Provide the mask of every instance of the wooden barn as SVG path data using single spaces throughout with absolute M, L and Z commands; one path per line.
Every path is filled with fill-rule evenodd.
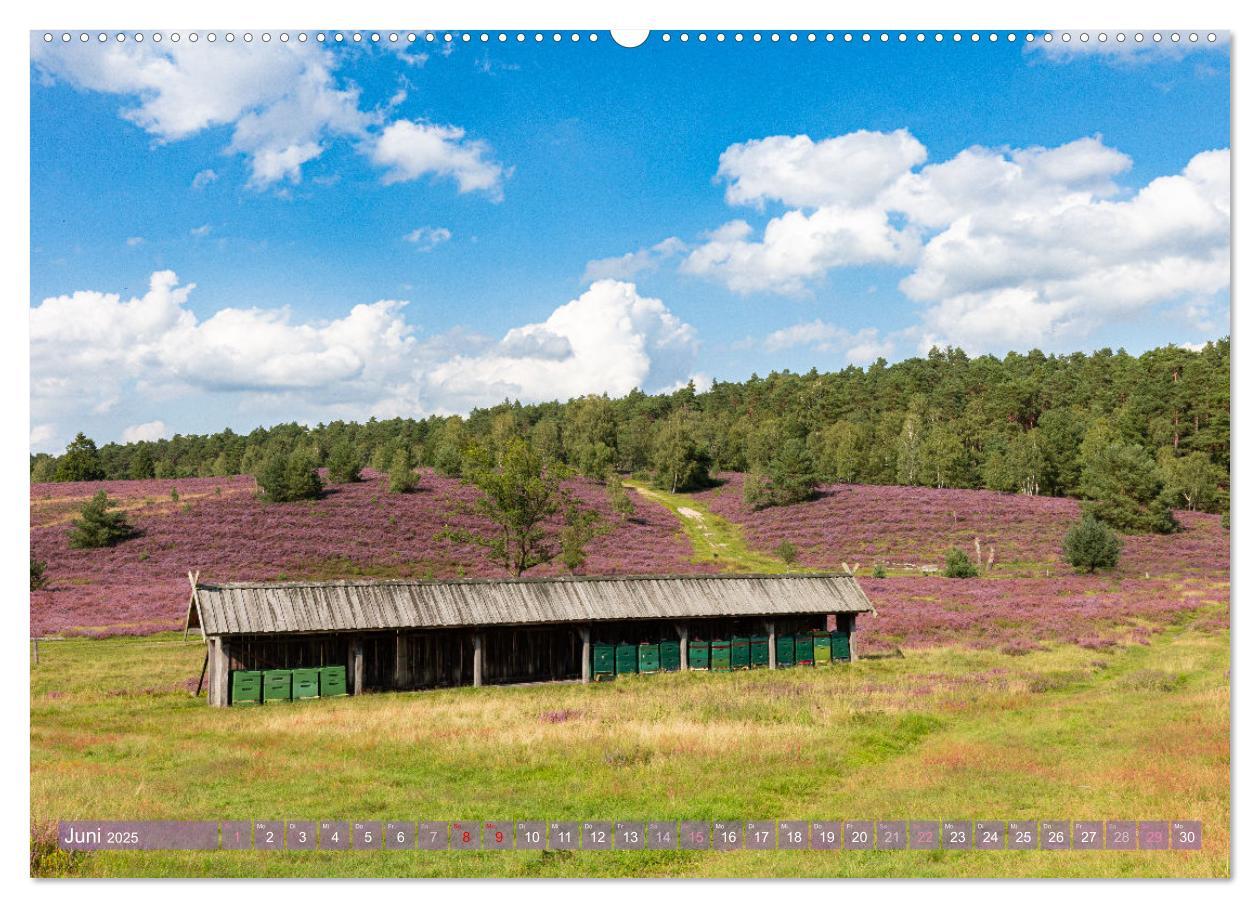
M 561 680 L 592 680 L 598 649 L 647 641 L 670 641 L 667 651 L 681 654 L 681 669 L 688 669 L 688 656 L 700 640 L 731 640 L 747 634 L 767 645 L 772 668 L 785 635 L 834 633 L 843 637 L 846 657 L 857 658 L 851 637 L 858 614 L 874 608 L 851 575 L 702 575 L 565 577 L 531 579 L 436 581 L 395 580 L 265 583 L 200 583 L 194 574 L 185 630 L 199 629 L 208 646 L 205 675 L 210 705 L 225 706 L 234 701 L 232 674 L 344 665 L 346 693 Z

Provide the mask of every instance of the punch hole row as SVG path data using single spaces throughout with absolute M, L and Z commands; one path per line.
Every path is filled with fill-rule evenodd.
M 747 39 L 760 44 L 766 36 L 771 43 L 777 43 L 785 38 L 790 44 L 803 40 L 807 43 L 824 42 L 900 43 L 952 42 L 961 43 L 1035 42 L 1039 40 L 1044 43 L 1125 43 L 1129 41 L 1137 44 L 1187 41 L 1194 44 L 1200 41 L 1200 33 L 1131 33 L 1053 33 L 978 33 L 887 33 L 834 33 L 776 33 L 713 33 L 694 33 L 694 41 L 705 43 L 711 38 L 720 44 L 730 40 L 740 44 Z M 598 33 L 486 32 L 477 33 L 465 32 L 370 32 L 295 33 L 281 32 L 273 37 L 283 43 L 313 41 L 320 43 L 414 43 L 418 42 L 471 43 L 510 42 L 558 43 L 599 42 Z M 81 43 L 133 42 L 141 43 L 147 40 L 158 43 L 164 40 L 163 33 L 87 32 L 62 32 L 59 36 L 51 32 L 45 32 L 42 39 L 47 44 L 59 39 L 63 43 L 70 43 L 76 39 Z M 258 40 L 266 44 L 274 40 L 270 31 L 259 34 L 226 32 L 221 35 L 222 40 L 230 44 L 238 40 L 248 43 Z M 693 39 L 692 33 L 661 32 L 658 41 L 688 43 Z M 217 32 L 204 33 L 204 40 L 213 44 L 221 38 Z M 202 41 L 202 33 L 191 32 L 186 35 L 187 42 Z M 164 37 L 174 43 L 185 39 L 179 32 Z M 1204 36 L 1208 44 L 1218 41 L 1216 33 L 1210 32 Z

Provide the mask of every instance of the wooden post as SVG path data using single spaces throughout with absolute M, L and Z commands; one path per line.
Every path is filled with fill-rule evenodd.
M 687 625 L 683 624 L 678 624 L 676 629 L 680 639 L 680 671 L 687 671 L 689 668 L 688 652 L 689 640 L 689 630 Z
M 855 643 L 855 636 L 857 620 L 857 613 L 851 613 L 848 617 L 849 643 L 850 657 L 850 661 L 857 661 L 858 655 Z
M 350 641 L 350 662 L 349 671 L 352 687 L 351 693 L 356 696 L 364 693 L 364 651 L 362 638 L 356 637 Z
M 400 690 L 409 688 L 411 681 L 407 657 L 409 651 L 403 634 L 399 630 L 396 634 L 395 643 L 395 660 L 394 683 L 395 688 Z
M 777 640 L 776 627 L 774 621 L 766 621 L 765 626 L 768 638 L 769 662 L 769 666 L 772 670 L 777 668 Z
M 34 665 L 39 665 L 39 642 L 38 638 L 32 638 L 32 660 Z
M 592 667 L 591 662 L 591 633 L 590 628 L 584 627 L 579 630 L 582 642 L 582 664 L 581 677 L 582 683 L 590 683 Z
M 474 632 L 473 639 L 474 650 L 473 655 L 473 687 L 482 687 L 483 673 L 484 645 L 483 640 L 483 634 L 479 632 Z
M 209 705 L 217 707 L 224 707 L 229 705 L 229 648 L 222 637 L 216 636 L 210 639 L 208 658 L 209 681 L 208 698 Z

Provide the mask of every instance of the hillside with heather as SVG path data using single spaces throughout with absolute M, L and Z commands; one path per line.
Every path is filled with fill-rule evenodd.
M 490 561 L 484 548 L 450 539 L 444 529 L 490 533 L 492 525 L 471 511 L 477 490 L 448 477 L 421 470 L 419 487 L 409 494 L 388 493 L 387 479 L 368 470 L 363 482 L 329 485 L 318 500 L 283 503 L 261 502 L 253 477 L 37 484 L 31 487 L 31 554 L 47 564 L 48 588 L 31 592 L 32 634 L 142 634 L 181 627 L 188 599 L 187 571 L 200 570 L 202 581 L 288 580 L 378 577 L 456 578 L 508 576 L 504 568 Z M 590 541 L 584 572 L 605 574 L 701 571 L 707 568 L 690 563 L 691 549 L 668 510 L 643 502 L 628 520 L 613 514 L 600 484 L 577 478 L 565 482 L 567 490 L 600 517 L 602 531 Z M 68 527 L 85 501 L 103 488 L 142 533 L 107 549 L 72 549 L 68 541 Z M 530 575 L 556 574 L 562 569 L 557 562 L 533 568 Z
M 1229 595 L 1229 535 L 1216 515 L 1178 511 L 1179 533 L 1126 536 L 1118 568 L 1098 574 L 1078 575 L 1062 560 L 1062 539 L 1082 508 L 1074 499 L 920 487 L 827 484 L 807 502 L 755 510 L 743 501 L 743 474 L 727 473 L 709 491 L 673 497 L 684 505 L 673 510 L 640 494 L 629 519 L 614 514 L 602 484 L 582 478 L 566 479 L 565 489 L 599 516 L 601 531 L 591 540 L 581 574 L 630 574 L 738 570 L 740 563 L 707 558 L 692 546 L 685 524 L 694 519 L 722 521 L 759 557 L 758 570 L 785 541 L 797 552 L 791 565 L 780 563 L 779 570 L 855 570 L 879 613 L 860 620 L 859 643 L 869 653 L 942 645 L 997 649 L 1016 655 L 1059 641 L 1096 649 L 1145 641 L 1160 629 L 1186 621 L 1225 627 Z M 452 540 L 449 529 L 489 532 L 490 525 L 473 511 L 476 488 L 424 469 L 418 490 L 409 494 L 389 494 L 385 477 L 368 471 L 364 482 L 329 485 L 319 500 L 278 504 L 259 501 L 254 478 L 87 482 L 33 485 L 31 503 L 32 555 L 47 564 L 48 587 L 31 593 L 32 634 L 143 634 L 180 627 L 187 602 L 187 570 L 211 581 L 330 579 L 365 577 L 455 578 L 508 576 L 479 546 Z M 103 487 L 142 533 L 107 549 L 71 549 L 67 531 L 81 504 Z M 955 547 L 966 551 L 982 570 L 976 579 L 950 579 L 939 572 L 946 551 Z M 560 573 L 564 569 L 557 560 L 529 570 L 528 577 Z M 548 524 L 549 534 L 560 530 L 557 517 Z

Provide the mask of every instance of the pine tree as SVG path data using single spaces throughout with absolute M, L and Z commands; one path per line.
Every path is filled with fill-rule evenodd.
M 71 548 L 100 548 L 110 546 L 137 535 L 135 528 L 131 525 L 122 511 L 114 510 L 117 502 L 110 499 L 105 491 L 101 490 L 82 507 L 79 518 L 73 521 L 69 537 L 69 543 Z
M 328 460 L 328 468 L 329 480 L 334 483 L 344 483 L 357 482 L 361 480 L 362 461 L 356 448 L 349 440 L 343 440 L 333 447 Z
M 418 477 L 415 470 L 414 460 L 411 454 L 410 448 L 405 445 L 397 449 L 390 464 L 389 475 L 389 491 L 398 494 L 405 494 L 414 491 L 418 484 Z
M 1112 529 L 1087 512 L 1082 518 L 1071 526 L 1064 539 L 1063 548 L 1065 558 L 1079 573 L 1092 573 L 1099 569 L 1110 569 L 1116 567 L 1122 548 L 1121 540 Z
M 279 453 L 275 453 L 268 457 L 256 477 L 263 499 L 276 503 L 318 498 L 322 491 L 322 484 L 315 463 L 306 451 L 295 451 L 287 457 Z
M 1098 451 L 1085 465 L 1082 475 L 1082 492 L 1088 500 L 1085 507 L 1086 512 L 1122 532 L 1165 533 L 1176 531 L 1177 526 L 1160 480 L 1155 462 L 1140 446 L 1134 444 L 1112 443 Z
M 975 578 L 979 572 L 977 567 L 962 549 L 955 547 L 948 552 L 946 558 L 946 565 L 942 575 L 949 578 Z
M 80 431 L 67 446 L 65 453 L 58 460 L 55 475 L 56 481 L 63 482 L 90 481 L 105 479 L 96 443 Z

